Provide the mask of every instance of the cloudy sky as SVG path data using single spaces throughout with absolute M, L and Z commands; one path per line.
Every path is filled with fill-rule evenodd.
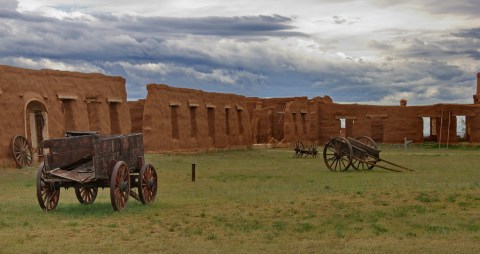
M 149 83 L 161 83 L 175 86 L 261 97 L 318 96 L 329 95 L 337 102 L 350 102 L 397 105 L 403 97 L 412 105 L 439 103 L 471 103 L 475 88 L 476 73 L 480 71 L 480 5 L 477 0 L 405 0 L 401 1 L 385 0 L 228 0 L 84 0 L 80 1 L 52 0 L 0 0 L 0 64 L 37 69 L 54 69 L 85 72 L 95 72 L 126 77 L 129 100 L 146 97 L 145 85 Z

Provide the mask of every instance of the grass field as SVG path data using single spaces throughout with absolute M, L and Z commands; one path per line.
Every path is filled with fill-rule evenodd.
M 94 204 L 87 206 L 78 204 L 73 189 L 62 190 L 56 212 L 44 213 L 37 204 L 35 188 L 36 169 L 0 169 L 0 253 L 91 253 L 95 252 L 136 253 L 315 253 L 350 253 L 354 252 L 373 253 L 480 253 L 480 149 L 456 147 L 447 150 L 416 146 L 405 153 L 401 147 L 381 147 L 383 158 L 413 168 L 415 172 L 396 173 L 379 169 L 361 172 L 329 172 L 321 159 L 302 159 L 292 158 L 293 151 L 280 149 L 229 151 L 174 155 L 148 155 L 146 159 L 156 167 L 159 178 L 159 192 L 153 206 L 143 206 L 132 198 L 124 211 L 115 214 L 111 207 L 108 189 L 101 190 Z M 197 179 L 195 183 L 190 182 L 191 163 L 197 164 Z

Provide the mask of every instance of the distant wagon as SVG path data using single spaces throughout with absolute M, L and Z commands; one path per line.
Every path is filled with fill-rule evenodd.
M 413 170 L 380 158 L 380 149 L 379 151 L 377 145 L 370 137 L 365 136 L 354 139 L 349 137 L 348 138 L 338 137 L 331 138 L 324 146 L 323 156 L 325 164 L 330 171 L 346 171 L 351 166 L 356 170 L 369 170 L 375 167 L 397 172 L 402 172 L 402 170 L 415 171 Z M 383 162 L 390 165 L 390 166 L 379 165 L 379 162 Z
M 110 195 L 112 207 L 116 211 L 120 211 L 126 207 L 130 195 L 144 204 L 151 204 L 155 199 L 157 191 L 157 176 L 154 166 L 144 162 L 143 134 L 134 134 L 105 136 L 92 132 L 67 132 L 64 138 L 52 139 L 42 142 L 45 155 L 44 161 L 39 165 L 36 184 L 38 201 L 41 208 L 46 211 L 54 210 L 59 202 L 60 188 L 74 188 L 77 199 L 83 204 L 91 204 L 96 199 L 98 188 L 110 188 Z M 138 195 L 133 189 L 138 189 Z

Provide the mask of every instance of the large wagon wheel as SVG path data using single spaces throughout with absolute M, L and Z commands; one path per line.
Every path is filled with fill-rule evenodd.
M 138 191 L 140 199 L 140 201 L 144 204 L 152 204 L 155 199 L 157 191 L 157 175 L 154 166 L 150 164 L 144 164 L 139 173 L 138 186 Z
M 353 158 L 352 165 L 356 170 L 361 170 L 372 169 L 377 161 L 377 159 L 368 155 L 366 153 L 364 158 L 362 158 L 363 161 L 358 160 Z M 378 148 L 376 144 L 370 137 L 366 136 L 356 137 L 355 139 L 369 147 L 376 149 Z M 365 161 L 367 162 L 369 163 L 365 163 Z
M 127 206 L 128 199 L 130 192 L 130 177 L 128 167 L 126 163 L 122 161 L 118 161 L 115 165 L 111 175 L 110 184 L 110 190 L 111 202 L 112 206 L 115 211 L 120 211 Z
M 351 144 L 344 138 L 340 137 L 336 137 L 331 139 L 324 147 L 323 156 L 325 164 L 331 171 L 343 171 L 347 170 L 350 166 L 352 162 L 353 152 Z
M 41 208 L 45 211 L 50 211 L 55 209 L 59 201 L 60 189 L 50 182 L 45 182 L 46 176 L 46 167 L 43 161 L 39 166 L 37 174 L 36 186 L 37 192 L 37 199 Z
M 25 137 L 21 136 L 15 136 L 12 140 L 12 149 L 15 161 L 18 167 L 30 166 L 32 162 L 32 149 L 30 143 Z
M 98 187 L 76 187 L 75 190 L 75 194 L 79 202 L 86 205 L 90 204 L 94 202 L 97 196 L 98 191 Z

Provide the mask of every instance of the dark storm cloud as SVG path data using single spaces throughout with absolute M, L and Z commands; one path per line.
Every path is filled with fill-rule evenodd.
M 67 59 L 72 58 L 88 60 L 126 60 L 130 59 L 157 60 L 182 60 L 186 57 L 194 61 L 209 61 L 200 59 L 190 50 L 185 50 L 178 52 L 172 52 L 172 45 L 167 45 L 168 39 L 191 35 L 196 36 L 216 36 L 237 38 L 246 37 L 276 37 L 303 36 L 305 35 L 294 31 L 291 18 L 276 15 L 268 16 L 187 18 L 124 16 L 119 17 L 109 14 L 93 15 L 92 18 L 60 19 L 47 17 L 34 13 L 21 13 L 11 10 L 0 10 L 0 22 L 4 23 L 0 32 L 3 37 L 7 37 L 0 46 L 0 55 L 5 56 L 23 55 L 29 57 L 44 57 L 58 59 Z M 18 31 L 14 34 L 8 32 L 14 30 Z
M 474 74 L 467 72 L 449 61 L 466 58 L 479 59 L 478 28 L 455 31 L 423 31 L 392 29 L 364 35 L 365 39 L 349 41 L 347 48 L 341 48 L 338 37 L 317 37 L 299 32 L 293 18 L 277 15 L 266 16 L 212 17 L 180 18 L 119 15 L 98 12 L 75 16 L 68 10 L 76 8 L 65 6 L 55 10 L 67 10 L 62 19 L 34 12 L 17 12 L 17 2 L 0 0 L 7 3 L 0 8 L 0 51 L 1 63 L 30 68 L 56 68 L 57 64 L 69 70 L 102 72 L 108 75 L 118 75 L 126 78 L 129 99 L 145 98 L 144 84 L 161 83 L 210 91 L 234 93 L 252 96 L 284 97 L 289 96 L 315 96 L 330 95 L 336 101 L 389 103 L 400 100 L 404 96 L 413 96 L 409 103 L 422 102 L 454 101 L 472 96 L 469 90 L 474 82 Z M 339 15 L 335 16 L 325 15 L 326 24 L 344 28 L 356 21 Z M 358 44 L 367 45 L 357 57 L 350 55 L 349 50 Z M 375 55 L 381 60 L 369 61 L 368 55 Z
M 214 17 L 192 18 L 147 17 L 131 17 L 119 22 L 118 28 L 130 31 L 139 31 L 151 33 L 185 34 L 204 35 L 227 36 L 301 36 L 301 33 L 292 31 L 295 27 L 289 24 L 294 20 L 289 18 L 277 15 L 271 16 L 262 16 L 232 17 Z
M 470 29 L 463 29 L 458 32 L 453 33 L 453 35 L 460 37 L 468 38 L 479 39 L 480 39 L 480 28 L 474 28 Z

